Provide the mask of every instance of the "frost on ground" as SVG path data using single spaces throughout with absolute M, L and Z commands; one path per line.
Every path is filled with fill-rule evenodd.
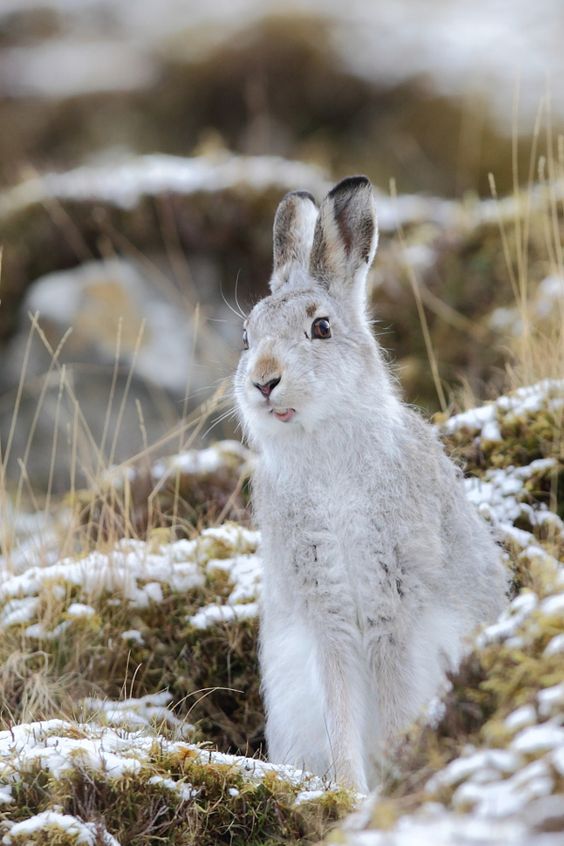
M 13 575 L 5 571 L 0 587 L 0 624 L 6 668 L 0 674 L 2 689 L 0 714 L 5 723 L 19 718 L 52 716 L 58 708 L 95 710 L 94 701 L 110 700 L 109 710 L 104 708 L 104 720 L 112 724 L 142 719 L 181 734 L 195 721 L 198 725 L 195 736 L 216 742 L 224 748 L 256 749 L 263 731 L 256 662 L 257 602 L 260 590 L 260 563 L 256 554 L 258 533 L 232 522 L 202 530 L 196 537 L 163 544 L 158 531 L 150 542 L 123 539 L 105 552 L 97 549 L 83 556 L 34 566 Z M 164 704 L 143 699 L 166 690 L 173 709 L 166 716 Z M 126 698 L 125 713 L 115 702 Z
M 256 661 L 257 610 L 260 599 L 261 571 L 257 531 L 229 522 L 173 542 L 165 541 L 162 528 L 142 540 L 126 539 L 60 560 L 14 552 L 17 568 L 4 561 L 0 597 L 2 723 L 6 730 L 0 734 L 0 821 L 5 844 L 41 843 L 144 844 L 159 836 L 166 843 L 291 842 L 324 837 L 329 824 L 349 808 L 351 798 L 307 776 L 228 753 L 258 751 L 263 734 Z M 564 822 L 564 567 L 564 524 L 554 507 L 563 476 L 559 448 L 564 392 L 563 382 L 545 381 L 438 424 L 449 449 L 466 464 L 468 494 L 498 534 L 514 579 L 514 599 L 499 620 L 476 636 L 471 650 L 443 696 L 401 742 L 378 797 L 371 797 L 328 841 L 366 846 L 400 846 L 553 843 Z M 152 468 L 155 477 L 165 481 L 179 469 L 187 475 L 216 470 L 222 447 L 189 453 Z M 221 752 L 202 747 L 201 741 L 211 741 Z
M 491 403 L 455 416 L 444 422 L 440 428 L 448 447 L 463 463 L 467 474 L 466 485 L 469 498 L 475 503 L 483 517 L 491 523 L 499 539 L 505 546 L 516 587 L 531 585 L 534 578 L 536 560 L 555 562 L 564 558 L 564 524 L 556 509 L 562 509 L 562 423 L 564 415 L 564 380 L 546 380 L 535 385 L 524 387 Z
M 350 798 L 336 787 L 301 772 L 255 760 L 214 752 L 183 742 L 169 740 L 149 732 L 117 730 L 93 722 L 81 723 L 56 719 L 20 725 L 0 733 L 0 825 L 4 832 L 3 844 L 59 843 L 64 844 L 128 844 L 149 842 L 144 832 L 162 842 L 173 844 L 229 842 L 235 825 L 241 842 L 259 843 L 272 832 L 294 838 L 306 833 L 315 836 L 341 811 L 350 807 Z

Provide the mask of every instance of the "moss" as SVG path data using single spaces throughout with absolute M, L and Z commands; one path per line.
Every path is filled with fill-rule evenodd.
M 83 697 L 107 698 L 140 697 L 165 689 L 173 696 L 170 706 L 177 718 L 196 724 L 196 736 L 212 742 L 221 749 L 249 754 L 262 748 L 264 720 L 260 696 L 257 660 L 257 621 L 221 622 L 202 630 L 193 627 L 188 618 L 209 604 L 226 602 L 234 586 L 227 573 L 213 569 L 208 576 L 206 562 L 254 551 L 254 545 L 242 535 L 236 543 L 224 532 L 199 537 L 200 567 L 206 578 L 201 586 L 182 591 L 174 590 L 165 582 L 160 583 L 160 597 L 139 608 L 114 591 L 92 596 L 80 586 L 70 584 L 60 575 L 58 584 L 50 580 L 38 589 L 39 602 L 33 620 L 4 629 L 2 640 L 3 667 L 0 673 L 1 688 L 0 719 L 5 726 L 23 719 L 47 718 L 61 713 L 76 714 Z M 75 618 L 67 612 L 72 602 L 89 603 L 95 613 Z M 28 625 L 38 620 L 46 637 L 26 635 Z M 123 639 L 123 632 L 138 631 L 138 639 Z
M 157 740 L 138 773 L 115 776 L 76 765 L 59 777 L 47 777 L 42 769 L 19 773 L 14 781 L 14 805 L 0 807 L 0 820 L 18 822 L 52 807 L 83 821 L 93 823 L 130 846 L 143 846 L 161 841 L 176 846 L 228 844 L 282 844 L 288 842 L 316 842 L 338 818 L 352 806 L 352 797 L 345 791 L 330 791 L 306 803 L 295 802 L 304 784 L 289 781 L 273 770 L 261 776 L 247 777 L 236 765 L 202 761 L 193 748 L 181 747 L 175 752 L 164 751 Z M 41 833 L 38 839 L 26 842 L 43 843 Z
M 368 842 L 370 830 L 390 831 L 390 843 L 394 843 L 400 819 L 415 832 L 420 821 L 430 818 L 431 806 L 442 821 L 450 811 L 476 818 L 476 807 L 483 782 L 472 781 L 463 767 L 467 758 L 486 750 L 511 750 L 516 768 L 514 789 L 523 805 L 519 824 L 527 825 L 527 808 L 533 794 L 517 787 L 522 769 L 532 762 L 547 768 L 547 791 L 560 796 L 564 787 L 562 775 L 551 762 L 551 751 L 534 746 L 516 758 L 513 741 L 523 727 L 506 720 L 519 708 L 526 707 L 530 725 L 540 727 L 546 722 L 559 724 L 558 701 L 549 712 L 542 698 L 543 691 L 562 684 L 562 653 L 547 646 L 564 633 L 564 619 L 561 611 L 563 534 L 562 524 L 553 508 L 562 501 L 553 494 L 560 489 L 562 476 L 560 414 L 561 383 L 544 383 L 498 400 L 490 417 L 496 420 L 502 440 L 485 438 L 487 413 L 471 413 L 441 425 L 447 448 L 465 462 L 465 473 L 486 481 L 494 472 L 523 467 L 526 471 L 522 489 L 511 493 L 526 507 L 522 515 L 515 509 L 515 526 L 506 515 L 498 519 L 505 533 L 506 563 L 513 573 L 515 601 L 503 618 L 478 637 L 471 652 L 465 657 L 456 673 L 449 675 L 449 689 L 433 709 L 433 717 L 423 718 L 401 738 L 392 757 L 381 793 L 360 818 L 353 818 L 329 839 L 332 844 L 356 843 L 354 832 L 364 831 Z M 497 783 L 491 774 L 493 763 L 477 763 L 477 774 L 493 781 L 491 794 L 512 776 L 501 770 Z M 538 830 L 560 830 L 560 824 L 548 815 L 536 824 Z M 540 459 L 551 459 L 531 468 L 531 463 Z M 468 777 L 470 790 L 462 791 Z M 436 808 L 444 806 L 443 816 Z
M 558 560 L 564 558 L 564 461 L 560 399 L 563 383 L 548 381 L 526 390 L 538 393 L 537 402 L 527 409 L 527 393 L 510 394 L 493 404 L 493 416 L 500 438 L 488 438 L 486 428 L 478 419 L 462 415 L 457 425 L 449 425 L 445 416 L 436 416 L 447 452 L 461 465 L 466 476 L 488 481 L 495 479 L 496 471 L 514 472 L 514 468 L 523 468 L 520 477 L 522 484 L 518 492 L 512 494 L 516 504 L 513 526 L 530 536 L 527 549 L 511 533 L 505 532 L 502 537 L 513 579 L 514 592 L 521 588 L 534 586 L 537 567 L 538 549 Z

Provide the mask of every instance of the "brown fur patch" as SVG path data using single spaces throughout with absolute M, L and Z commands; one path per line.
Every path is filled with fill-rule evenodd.
M 263 384 L 267 381 L 281 374 L 281 367 L 279 361 L 273 356 L 268 356 L 261 357 L 256 363 L 253 369 L 253 381 Z
M 306 314 L 309 318 L 313 317 L 317 310 L 317 305 L 314 303 L 310 304 L 306 307 Z

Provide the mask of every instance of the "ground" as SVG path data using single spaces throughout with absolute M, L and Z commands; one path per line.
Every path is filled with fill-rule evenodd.
M 103 491 L 89 498 L 83 493 L 59 510 L 56 522 L 46 514 L 15 518 L 9 553 L 1 561 L 4 576 L 0 590 L 1 665 L 0 816 L 5 844 L 145 844 L 161 842 L 184 844 L 328 842 L 352 844 L 533 843 L 537 834 L 561 831 L 564 820 L 564 749 L 562 656 L 564 652 L 564 529 L 561 516 L 563 382 L 546 380 L 455 416 L 441 416 L 436 423 L 450 453 L 465 466 L 467 493 L 499 537 L 512 579 L 513 601 L 497 622 L 476 635 L 458 673 L 450 678 L 443 693 L 399 743 L 381 792 L 365 800 L 317 778 L 263 763 L 262 718 L 256 658 L 257 617 L 261 583 L 260 536 L 250 525 L 243 492 L 254 460 L 249 452 L 229 443 L 175 457 L 150 469 L 170 495 L 161 497 L 157 526 L 128 518 L 127 504 L 139 513 L 139 502 L 124 494 L 136 474 L 107 478 L 126 528 L 135 526 L 135 537 L 116 538 L 116 532 L 93 531 L 94 517 L 110 506 Z M 218 509 L 202 509 L 202 491 L 221 491 L 221 513 L 229 483 L 237 494 L 240 521 L 217 522 Z M 185 537 L 172 540 L 165 516 L 175 509 L 194 518 L 181 521 Z M 69 549 L 69 532 L 76 549 L 60 559 L 60 548 Z

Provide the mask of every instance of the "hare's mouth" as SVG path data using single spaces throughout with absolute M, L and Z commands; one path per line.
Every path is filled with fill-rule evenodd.
M 294 408 L 289 408 L 277 410 L 273 408 L 270 412 L 278 419 L 283 422 L 288 422 L 292 419 L 296 412 Z

